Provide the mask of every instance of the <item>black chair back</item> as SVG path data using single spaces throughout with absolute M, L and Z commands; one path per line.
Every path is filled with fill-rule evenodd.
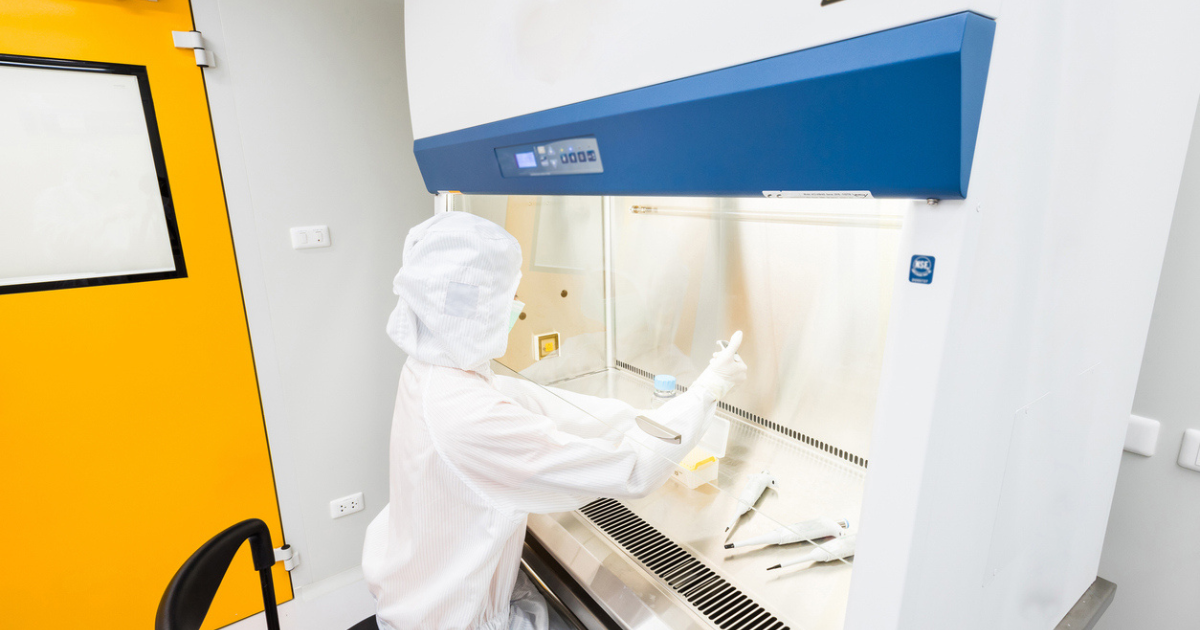
M 268 630 L 280 630 L 271 570 L 275 560 L 269 530 L 264 522 L 258 519 L 249 519 L 233 526 L 214 536 L 187 559 L 170 582 L 160 601 L 155 622 L 155 630 L 199 630 L 207 614 L 218 589 L 237 551 L 245 541 L 249 541 L 255 570 L 259 572 Z

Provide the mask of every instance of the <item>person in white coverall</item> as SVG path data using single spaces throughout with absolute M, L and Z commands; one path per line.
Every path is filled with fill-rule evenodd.
M 493 374 L 489 361 L 505 354 L 509 330 L 515 321 L 514 298 L 520 278 L 521 252 L 517 240 L 494 223 L 464 212 L 441 213 L 412 229 L 405 240 L 402 267 L 393 284 L 399 301 L 388 324 L 387 333 L 408 356 L 401 373 L 390 441 L 390 503 L 369 526 L 362 565 L 368 586 L 376 599 L 378 627 L 386 630 L 441 629 L 547 629 L 550 620 L 544 600 L 518 570 L 528 514 L 574 510 L 597 497 L 641 497 L 653 491 L 669 478 L 673 466 L 696 445 L 714 414 L 716 402 L 745 377 L 746 367 L 736 353 L 741 335 L 737 333 L 687 391 L 655 411 L 639 411 L 619 401 L 544 389 L 526 381 Z M 678 446 L 654 439 L 631 427 L 641 413 L 682 433 Z

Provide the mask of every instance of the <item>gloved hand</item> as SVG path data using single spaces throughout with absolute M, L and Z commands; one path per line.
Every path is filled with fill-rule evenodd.
M 727 346 L 715 353 L 708 367 L 693 383 L 693 387 L 703 387 L 708 390 L 719 400 L 725 396 L 737 385 L 745 381 L 747 377 L 747 367 L 743 361 L 737 353 L 742 341 L 743 335 L 741 331 L 737 331 L 732 336 Z

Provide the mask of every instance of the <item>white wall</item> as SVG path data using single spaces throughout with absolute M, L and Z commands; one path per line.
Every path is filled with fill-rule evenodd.
M 424 190 L 413 155 L 407 105 L 401 0 L 359 0 L 333 3 L 325 0 L 192 0 L 196 23 L 218 63 L 205 73 L 253 344 L 286 538 L 303 554 L 292 583 L 300 588 L 358 566 L 365 527 L 387 500 L 387 446 L 396 382 L 404 357 L 383 332 L 393 302 L 391 279 L 400 265 L 403 237 L 411 226 L 432 214 L 433 200 Z M 333 247 L 297 251 L 290 248 L 289 226 L 328 224 Z M 328 515 L 328 501 L 358 491 L 365 492 L 366 511 L 334 521 Z
M 860 0 L 823 6 L 815 1 L 775 0 L 732 2 L 728 0 L 691 0 L 687 2 L 628 0 L 585 2 L 530 0 L 483 2 L 476 0 L 408 0 L 405 16 L 412 28 L 406 45 L 415 62 L 409 69 L 415 137 L 425 137 L 647 86 L 969 10 L 993 17 L 999 13 L 1002 0 Z M 449 35 L 470 45 L 444 46 Z
M 1161 422 L 1157 454 L 1150 458 L 1124 453 L 1120 469 L 1099 574 L 1118 585 L 1115 601 L 1096 628 L 1103 630 L 1150 628 L 1165 630 L 1196 628 L 1200 622 L 1200 474 L 1178 467 L 1175 462 L 1185 428 L 1200 428 L 1200 203 L 1200 116 L 1192 136 L 1164 262 L 1132 412 Z

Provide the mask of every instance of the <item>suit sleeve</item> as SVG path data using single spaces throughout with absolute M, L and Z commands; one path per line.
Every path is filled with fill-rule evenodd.
M 573 510 L 597 497 L 642 497 L 664 484 L 677 463 L 697 444 L 715 411 L 715 399 L 703 388 L 694 388 L 658 409 L 644 414 L 682 433 L 681 444 L 670 444 L 646 435 L 631 423 L 637 411 L 615 400 L 572 396 L 574 404 L 555 402 L 553 392 L 525 393 L 516 398 L 490 387 L 458 387 L 453 381 L 464 377 L 440 375 L 441 382 L 430 381 L 431 388 L 441 393 L 436 399 L 424 395 L 427 424 L 440 454 L 464 481 L 497 507 L 510 512 L 544 513 Z M 605 429 L 600 437 L 587 437 L 563 430 L 548 413 L 584 414 L 568 418 L 564 424 L 578 427 L 587 415 L 586 408 L 630 422 L 628 430 Z
M 549 417 L 560 431 L 583 437 L 594 437 L 615 441 L 635 425 L 634 418 L 644 412 L 620 400 L 591 396 L 557 388 L 545 386 L 520 378 L 497 375 L 493 383 L 499 391 L 530 411 Z

